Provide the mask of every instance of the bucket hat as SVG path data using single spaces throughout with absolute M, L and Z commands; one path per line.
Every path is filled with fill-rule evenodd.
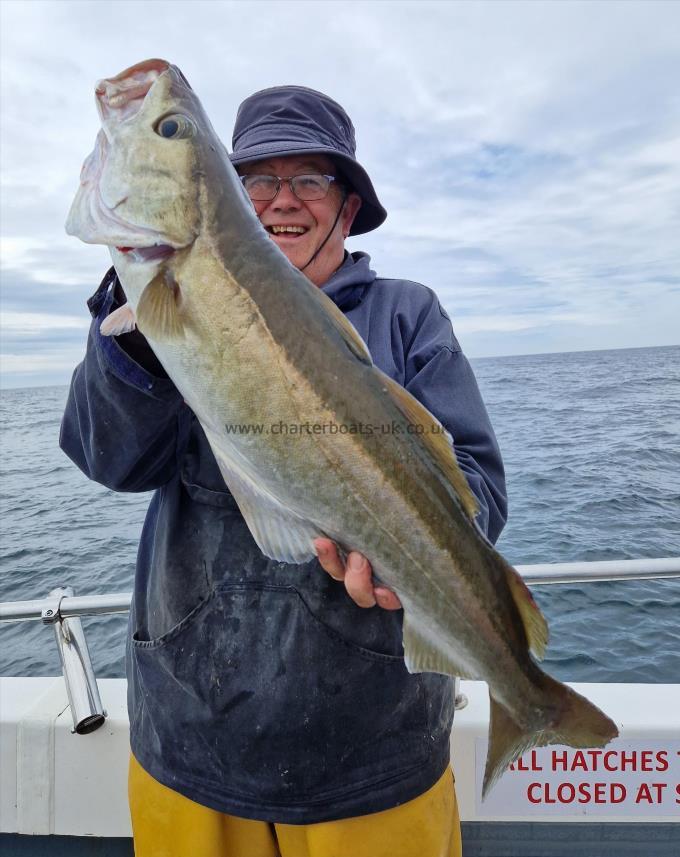
M 285 85 L 258 91 L 245 100 L 239 107 L 233 132 L 231 162 L 236 165 L 269 158 L 308 154 L 322 154 L 330 157 L 337 165 L 347 183 L 362 198 L 362 205 L 351 227 L 350 235 L 366 233 L 376 228 L 385 220 L 387 213 L 379 201 L 368 174 L 356 159 L 355 129 L 349 117 L 339 104 L 323 93 L 301 86 Z

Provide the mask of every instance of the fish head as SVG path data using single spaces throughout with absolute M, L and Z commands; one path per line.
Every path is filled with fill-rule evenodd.
M 135 65 L 112 78 L 101 80 L 95 89 L 96 101 L 102 124 L 92 152 L 83 165 L 79 188 L 66 222 L 66 232 L 86 242 L 109 245 L 115 264 L 159 262 L 193 243 L 201 229 L 201 208 L 199 201 L 204 160 L 222 147 L 198 99 L 179 69 L 163 60 L 153 59 Z

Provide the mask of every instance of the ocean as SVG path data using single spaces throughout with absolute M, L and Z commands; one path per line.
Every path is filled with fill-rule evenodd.
M 497 547 L 513 564 L 680 556 L 680 346 L 666 347 L 474 359 L 472 363 L 505 459 L 511 515 Z M 66 386 L 2 391 L 0 398 L 2 429 L 0 437 L 0 601 L 44 597 L 53 587 L 71 585 L 78 595 L 130 591 L 138 539 L 150 495 L 120 495 L 88 481 L 58 448 L 59 425 L 67 393 Z M 548 672 L 567 681 L 668 683 L 680 681 L 680 579 L 539 586 L 532 590 L 550 624 L 550 641 L 544 665 Z M 61 671 L 52 631 L 35 621 L 0 625 L 0 675 L 56 675 Z M 95 671 L 100 678 L 124 675 L 125 616 L 83 619 Z

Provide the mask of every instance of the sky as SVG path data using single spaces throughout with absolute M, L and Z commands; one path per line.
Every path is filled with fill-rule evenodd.
M 349 240 L 348 249 L 367 251 L 379 276 L 413 279 L 434 289 L 452 319 L 456 335 L 469 357 L 679 344 L 680 329 L 680 2 L 330 2 L 180 2 L 0 0 L 0 172 L 0 387 L 66 384 L 84 352 L 89 320 L 85 302 L 111 263 L 106 248 L 86 245 L 64 233 L 64 221 L 77 188 L 82 161 L 91 150 L 99 125 L 93 94 L 95 82 L 149 57 L 160 57 L 180 66 L 199 96 L 219 135 L 230 148 L 232 126 L 239 103 L 258 88 L 295 83 L 323 90 L 345 106 L 357 130 L 357 156 L 371 176 L 389 218 L 378 231 Z

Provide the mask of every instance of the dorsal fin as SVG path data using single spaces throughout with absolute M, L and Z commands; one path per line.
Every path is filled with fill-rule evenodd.
M 374 365 L 369 351 L 365 343 L 352 324 L 334 302 L 317 287 L 314 293 L 328 315 L 333 325 L 340 334 L 350 351 L 360 360 L 368 365 Z
M 539 660 L 543 659 L 548 640 L 549 633 L 547 623 L 531 592 L 523 579 L 513 567 L 505 562 L 505 569 L 506 577 L 510 591 L 523 623 L 530 649 Z
M 423 427 L 422 432 L 416 432 L 434 462 L 453 487 L 465 511 L 472 520 L 478 512 L 477 502 L 457 462 L 450 435 L 438 420 L 416 399 L 408 391 L 387 375 L 381 372 L 381 379 L 388 393 L 410 425 Z
M 334 313 L 332 313 L 334 321 L 348 347 L 357 358 L 368 365 L 373 365 L 372 358 L 365 343 L 354 327 L 344 314 L 333 303 Z

